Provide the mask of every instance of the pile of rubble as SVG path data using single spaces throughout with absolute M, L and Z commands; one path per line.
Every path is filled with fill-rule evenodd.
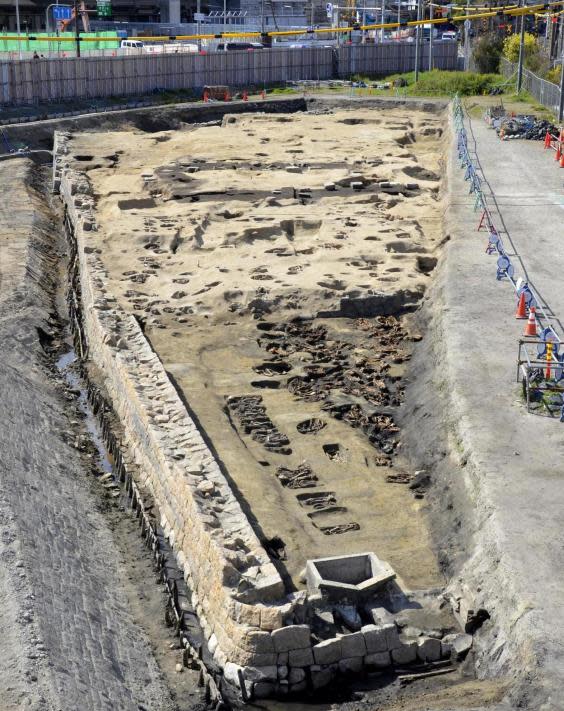
M 501 140 L 525 139 L 532 140 L 544 140 L 546 136 L 547 132 L 553 135 L 558 135 L 559 129 L 546 119 L 540 119 L 533 116 L 523 115 L 505 116 L 492 120 L 491 124 L 495 129 Z

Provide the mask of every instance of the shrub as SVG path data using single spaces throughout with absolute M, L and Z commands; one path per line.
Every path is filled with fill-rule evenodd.
M 525 33 L 524 38 L 524 62 L 527 67 L 534 71 L 540 63 L 540 49 L 535 36 L 529 33 Z M 520 34 L 516 33 L 506 38 L 503 45 L 503 55 L 511 62 L 517 62 L 519 58 Z
M 474 47 L 473 52 L 474 61 L 479 72 L 484 73 L 497 73 L 499 69 L 499 64 L 503 48 L 503 40 L 493 34 L 488 34 L 479 38 Z
M 554 67 L 546 72 L 546 79 L 550 82 L 556 84 L 560 84 L 561 79 L 562 67 L 561 65 Z

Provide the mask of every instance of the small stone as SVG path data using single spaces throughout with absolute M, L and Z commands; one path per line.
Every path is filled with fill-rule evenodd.
M 278 668 L 274 664 L 269 666 L 253 667 L 244 667 L 243 673 L 246 680 L 257 682 L 266 681 L 275 681 L 278 677 Z
M 459 661 L 465 657 L 472 646 L 473 642 L 472 635 L 460 633 L 462 634 L 450 634 L 445 636 L 442 640 L 442 647 L 441 652 L 444 657 L 451 655 Z
M 290 684 L 294 684 L 298 683 L 302 681 L 306 678 L 306 673 L 303 668 L 291 668 L 289 674 L 288 679 Z
M 293 650 L 302 649 L 310 646 L 310 641 L 311 633 L 308 625 L 292 625 L 272 631 L 272 636 L 275 651 L 279 653 Z
M 370 654 L 365 656 L 365 664 L 370 667 L 377 668 L 375 669 L 385 668 L 391 665 L 391 660 L 389 652 L 380 652 L 378 653 Z
M 313 647 L 313 651 L 315 663 L 321 665 L 336 663 L 342 656 L 341 638 L 333 638 L 335 639 L 324 640 Z
M 178 673 L 182 673 L 184 669 L 183 670 L 183 666 L 181 663 L 177 663 L 175 667 L 175 671 Z
M 422 637 L 417 640 L 418 645 L 417 654 L 420 660 L 424 662 L 437 661 L 441 658 L 441 642 L 437 639 L 429 637 Z
M 198 483 L 196 488 L 198 492 L 204 496 L 208 496 L 212 495 L 215 489 L 215 486 L 213 482 L 207 479 L 204 479 Z
M 253 689 L 254 698 L 261 699 L 267 698 L 273 695 L 275 689 L 275 685 L 269 682 L 263 681 L 254 684 Z
M 392 649 L 391 654 L 392 659 L 395 664 L 408 664 L 414 662 L 417 657 L 417 641 L 406 641 L 408 642 L 401 643 L 399 647 Z
M 292 667 L 304 667 L 309 666 L 314 663 L 314 659 L 313 654 L 311 647 L 302 649 L 292 650 L 289 651 L 289 665 Z
M 333 676 L 333 672 L 331 668 L 326 668 L 318 671 L 312 672 L 311 677 L 311 682 L 314 689 L 319 689 L 328 685 L 332 680 Z
M 383 607 L 376 607 L 370 608 L 370 607 L 366 610 L 370 615 L 375 625 L 380 626 L 387 624 L 395 624 L 394 616 Z
M 363 667 L 363 657 L 353 657 L 351 658 L 341 659 L 339 662 L 339 671 L 344 674 L 352 673 L 355 674 L 361 672 Z
M 335 605 L 335 612 L 345 626 L 352 631 L 357 631 L 361 629 L 362 623 L 360 616 L 356 608 L 352 605 Z
M 367 649 L 363 633 L 361 632 L 357 632 L 352 634 L 344 635 L 341 637 L 342 655 L 344 657 L 352 657 L 363 656 L 367 653 Z

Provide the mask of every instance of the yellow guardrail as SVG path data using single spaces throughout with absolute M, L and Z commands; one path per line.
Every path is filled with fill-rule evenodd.
M 391 29 L 414 27 L 419 25 L 440 24 L 448 21 L 453 23 L 493 17 L 501 15 L 518 16 L 532 15 L 548 11 L 553 7 L 560 7 L 564 5 L 564 0 L 558 0 L 555 2 L 519 7 L 515 5 L 492 9 L 485 12 L 428 19 L 403 22 L 382 23 L 341 27 L 332 27 L 311 29 L 307 28 L 300 28 L 288 30 L 280 30 L 263 33 L 259 31 L 239 32 L 229 32 L 209 34 L 139 37 L 128 37 L 127 40 L 138 40 L 144 42 L 162 42 L 207 39 L 226 39 L 248 37 L 273 37 L 341 33 L 346 33 L 356 30 L 368 30 Z M 78 38 L 81 44 L 93 41 L 100 41 L 100 38 L 76 37 L 42 36 L 40 40 L 75 44 Z M 39 38 L 32 34 L 24 36 L 0 36 L 0 40 L 23 41 L 32 41 Z

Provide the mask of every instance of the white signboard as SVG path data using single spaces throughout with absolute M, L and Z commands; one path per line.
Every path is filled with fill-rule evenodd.
M 332 18 L 333 14 L 333 4 L 331 3 L 327 3 L 326 6 L 326 13 L 328 18 Z

